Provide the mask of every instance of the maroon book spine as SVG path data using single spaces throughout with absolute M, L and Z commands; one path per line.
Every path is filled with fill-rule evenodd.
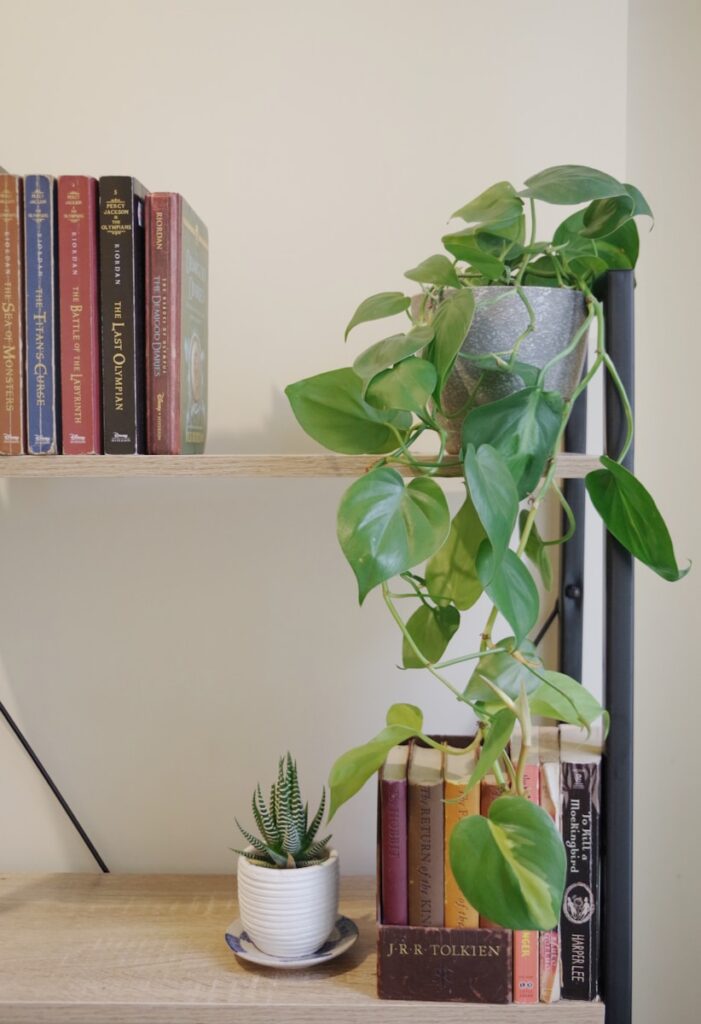
M 380 788 L 381 812 L 381 873 L 382 895 L 382 920 L 385 925 L 406 925 L 408 920 L 407 809 L 407 779 L 391 780 L 382 777 Z
M 146 275 L 147 449 L 150 454 L 175 454 L 180 452 L 180 426 L 181 400 L 180 396 L 181 278 L 180 270 L 182 203 L 181 197 L 175 193 L 153 193 L 146 196 L 145 205 L 146 249 Z
M 61 176 L 58 181 L 58 250 L 62 435 L 62 450 L 64 454 L 98 454 L 102 452 L 101 375 L 100 368 L 100 319 L 98 275 L 97 180 L 86 176 Z
M 23 265 L 22 261 L 23 241 L 22 179 L 16 175 L 0 174 L 0 318 L 2 386 L 0 392 L 0 455 L 19 455 L 25 451 L 24 371 Z

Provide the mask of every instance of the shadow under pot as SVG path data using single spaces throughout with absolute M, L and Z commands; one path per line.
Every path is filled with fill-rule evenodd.
M 272 956 L 294 958 L 309 955 L 322 946 L 333 930 L 338 914 L 339 884 L 339 861 L 337 852 L 332 849 L 322 863 L 306 867 L 282 868 L 262 866 L 240 855 L 238 862 L 238 901 L 242 925 L 255 945 L 262 951 Z
M 525 386 L 523 378 L 519 374 L 487 369 L 483 360 L 469 358 L 497 355 L 507 358 L 514 345 L 529 325 L 529 310 L 514 287 L 510 286 L 474 286 L 475 308 L 473 320 L 442 393 L 443 414 L 436 417 L 448 434 L 446 451 L 453 455 L 460 451 L 462 423 L 469 409 L 507 397 Z M 583 325 L 587 313 L 585 297 L 581 292 L 572 289 L 529 286 L 522 288 L 533 310 L 535 327 L 520 343 L 517 358 L 519 362 L 541 369 L 572 342 L 577 331 Z M 559 392 L 565 400 L 570 398 L 581 378 L 587 347 L 586 333 L 571 352 L 548 370 L 545 376 L 545 389 Z

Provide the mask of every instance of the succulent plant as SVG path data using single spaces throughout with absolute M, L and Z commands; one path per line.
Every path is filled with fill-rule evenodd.
M 236 824 L 244 837 L 253 849 L 233 851 L 262 866 L 277 868 L 293 868 L 310 866 L 321 863 L 328 855 L 327 845 L 332 836 L 317 841 L 316 837 L 324 814 L 326 794 L 323 788 L 319 807 L 310 824 L 307 804 L 302 803 L 296 763 L 288 751 L 286 756 L 279 759 L 277 780 L 271 787 L 269 802 L 266 806 L 259 783 L 254 792 L 252 800 L 252 810 L 259 832 L 259 837 L 250 833 L 236 820 Z

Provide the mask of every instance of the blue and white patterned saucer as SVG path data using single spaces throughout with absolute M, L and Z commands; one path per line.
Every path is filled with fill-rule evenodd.
M 233 921 L 226 930 L 225 938 L 228 945 L 236 955 L 247 961 L 266 966 L 285 969 L 300 969 L 329 961 L 339 956 L 350 948 L 358 937 L 358 928 L 352 920 L 344 916 L 338 916 L 333 931 L 325 943 L 313 953 L 300 958 L 283 958 L 266 954 L 257 948 L 244 929 L 240 918 Z

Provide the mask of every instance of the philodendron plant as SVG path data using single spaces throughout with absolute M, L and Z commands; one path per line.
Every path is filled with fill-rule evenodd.
M 574 516 L 556 482 L 556 458 L 573 404 L 600 371 L 611 375 L 627 420 L 627 436 L 620 452 L 609 453 L 586 479 L 587 492 L 608 529 L 627 550 L 669 582 L 682 578 L 666 524 L 645 487 L 622 464 L 634 434 L 631 406 L 607 348 L 602 305 L 592 289 L 596 277 L 610 269 L 633 269 L 640 245 L 635 217 L 652 213 L 640 190 L 593 168 L 569 165 L 550 168 L 529 178 L 520 192 L 506 181 L 492 186 L 453 215 L 468 225 L 443 237 L 444 253 L 432 255 L 404 274 L 420 286 L 420 296 L 387 291 L 363 300 L 346 327 L 346 338 L 357 324 L 402 314 L 409 318 L 406 328 L 380 340 L 357 356 L 353 365 L 293 383 L 286 391 L 299 424 L 317 441 L 336 452 L 377 455 L 372 468 L 345 491 L 338 513 L 338 538 L 358 581 L 360 602 L 376 587 L 402 634 L 402 660 L 405 669 L 424 669 L 476 716 L 479 759 L 468 789 L 490 771 L 504 788 L 486 816 L 469 816 L 456 826 L 450 838 L 450 861 L 458 883 L 472 905 L 500 925 L 520 929 L 551 929 L 558 921 L 564 885 L 565 853 L 561 838 L 546 812 L 525 799 L 524 776 L 534 714 L 590 729 L 606 712 L 578 681 L 544 666 L 531 637 L 541 612 L 533 569 L 550 585 L 549 547 L 566 542 L 575 530 Z M 381 766 L 390 747 L 412 737 L 450 751 L 423 733 L 423 713 L 411 704 L 392 705 L 384 729 L 371 741 L 340 756 L 330 776 L 331 815 Z M 538 329 L 528 285 L 580 290 L 587 316 L 564 349 L 539 368 L 519 357 L 523 342 Z M 475 286 L 507 285 L 482 303 L 498 303 L 500 294 L 518 295 L 528 315 L 525 329 L 496 352 L 475 356 L 462 349 L 476 308 Z M 444 389 L 458 358 L 471 360 L 479 372 L 465 409 L 460 456 L 446 457 Z M 594 324 L 597 344 L 587 372 L 568 396 L 545 387 L 549 369 L 575 351 Z M 465 613 L 485 593 L 491 603 L 478 649 L 444 657 Z M 551 491 L 564 508 L 569 526 L 563 536 L 545 540 L 535 527 L 538 509 Z M 538 238 L 535 201 L 580 207 L 563 221 L 548 242 Z M 464 475 L 466 496 L 452 522 L 445 496 L 434 478 L 447 470 Z M 483 375 L 509 374 L 515 391 L 487 403 L 480 394 Z M 427 431 L 436 434 L 435 456 L 418 458 L 412 446 Z M 518 722 L 523 739 L 516 764 L 509 758 L 509 740 Z M 509 635 L 493 636 L 499 612 L 510 626 Z M 455 665 L 465 668 L 464 682 L 454 685 Z M 407 484 L 401 471 L 415 475 Z

